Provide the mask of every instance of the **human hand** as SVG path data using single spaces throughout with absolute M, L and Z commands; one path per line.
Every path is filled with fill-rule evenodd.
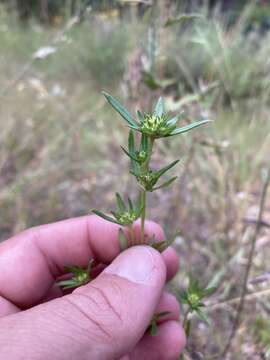
M 163 289 L 166 281 L 176 274 L 179 259 L 173 249 L 169 248 L 160 255 L 155 249 L 145 246 L 138 246 L 130 248 L 119 255 L 118 232 L 119 226 L 105 221 L 95 216 L 87 216 L 29 229 L 0 244 L 0 359 L 17 360 L 88 360 L 135 359 L 172 360 L 177 359 L 185 344 L 185 336 L 182 328 L 178 322 L 179 316 L 179 307 L 175 298 Z M 109 264 L 94 280 L 66 295 L 55 284 L 56 279 L 64 273 L 64 265 L 74 264 L 86 267 L 90 258 L 94 258 L 104 264 Z M 168 310 L 170 313 L 161 319 L 157 336 L 151 337 L 146 331 L 153 314 Z M 163 230 L 154 222 L 146 222 L 145 233 L 148 237 L 154 235 L 158 242 L 164 240 Z M 140 236 L 139 224 L 135 222 L 134 229 L 136 238 Z

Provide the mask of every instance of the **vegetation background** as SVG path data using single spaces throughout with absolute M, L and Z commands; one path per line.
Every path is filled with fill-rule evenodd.
M 138 109 L 149 110 L 158 96 L 164 95 L 167 109 L 173 113 L 184 111 L 191 119 L 206 116 L 214 120 L 211 125 L 175 139 L 161 142 L 154 156 L 155 165 L 181 157 L 181 164 L 175 172 L 179 179 L 172 189 L 161 191 L 151 197 L 149 216 L 163 225 L 169 237 L 179 230 L 175 244 L 179 253 L 181 269 L 171 286 L 176 292 L 187 284 L 187 275 L 190 271 L 205 284 L 211 282 L 219 285 L 218 291 L 209 301 L 206 309 L 212 322 L 210 328 L 196 319 L 188 359 L 211 359 L 222 351 L 232 328 L 248 258 L 250 240 L 256 225 L 263 182 L 270 158 L 270 31 L 270 1 L 192 1 L 148 0 L 142 1 L 14 0 L 0 2 L 0 239 L 4 240 L 13 234 L 28 227 L 90 213 L 90 208 L 111 209 L 115 191 L 123 191 L 126 195 L 136 190 L 127 171 L 128 163 L 119 146 L 125 141 L 127 133 L 122 121 L 105 102 L 100 90 L 107 90 L 134 111 Z M 268 196 L 253 259 L 246 303 L 240 326 L 227 355 L 227 359 L 270 359 L 270 200 Z M 182 13 L 198 14 L 192 19 L 181 18 Z

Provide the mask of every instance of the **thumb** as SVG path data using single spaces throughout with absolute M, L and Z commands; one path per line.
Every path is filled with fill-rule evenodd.
M 77 289 L 71 294 L 23 312 L 3 318 L 0 322 L 4 341 L 0 335 L 0 358 L 19 359 L 37 359 L 41 360 L 51 358 L 62 360 L 116 359 L 131 351 L 141 338 L 148 326 L 160 298 L 166 277 L 166 269 L 161 256 L 156 250 L 146 246 L 137 246 L 127 250 L 119 255 L 97 278 L 87 285 Z

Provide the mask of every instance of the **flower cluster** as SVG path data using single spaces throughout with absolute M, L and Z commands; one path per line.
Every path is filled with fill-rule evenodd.
M 103 93 L 107 100 L 112 106 L 125 120 L 130 128 L 141 133 L 146 135 L 154 139 L 168 137 L 184 133 L 210 121 L 207 119 L 201 120 L 187 125 L 179 128 L 177 128 L 177 123 L 181 116 L 177 116 L 170 119 L 164 114 L 164 105 L 162 97 L 159 99 L 152 114 L 142 114 L 139 110 L 137 113 L 138 120 L 131 115 L 128 110 L 123 107 L 117 100 L 107 93 L 103 92 Z
M 58 281 L 56 284 L 64 289 L 64 290 L 69 289 L 73 289 L 79 286 L 87 284 L 91 279 L 91 272 L 93 265 L 94 261 L 92 258 L 89 262 L 88 267 L 85 269 L 79 266 L 65 266 L 65 271 L 72 274 L 72 277 L 66 280 Z
M 117 210 L 115 211 L 111 211 L 112 216 L 107 215 L 100 211 L 95 209 L 93 211 L 95 214 L 105 219 L 106 220 L 123 226 L 132 224 L 132 223 L 140 217 L 142 210 L 142 206 L 140 196 L 139 197 L 136 204 L 133 204 L 133 203 L 129 197 L 128 200 L 128 204 L 127 206 L 119 193 L 116 193 Z
M 142 135 L 139 149 L 136 149 L 134 135 L 132 131 L 129 132 L 128 143 L 128 150 L 121 146 L 122 149 L 127 156 L 131 159 L 133 165 L 135 161 L 135 165 L 136 167 L 136 163 L 141 165 L 147 161 L 149 155 L 150 147 L 149 141 L 148 137 L 144 134 Z
M 203 300 L 213 294 L 217 289 L 216 287 L 209 287 L 211 286 L 202 287 L 197 280 L 191 277 L 189 279 L 189 284 L 187 289 L 181 292 L 180 293 L 180 299 L 181 303 L 186 304 L 188 307 L 188 312 L 191 313 L 195 312 L 201 319 L 202 320 L 207 323 L 209 322 L 207 317 L 205 313 L 204 313 L 202 309 L 205 305 L 203 302 Z
M 150 167 L 145 165 L 149 160 L 152 149 L 151 148 L 151 144 L 146 134 L 142 134 L 140 146 L 138 150 L 136 149 L 134 135 L 131 130 L 129 134 L 128 147 L 128 151 L 122 147 L 123 151 L 130 157 L 131 161 L 131 167 L 130 172 L 135 176 L 137 180 L 139 185 L 146 191 L 151 192 L 169 185 L 178 177 L 174 177 L 163 183 L 161 185 L 155 186 L 161 176 L 165 174 L 165 173 L 179 162 L 179 160 L 177 160 L 157 171 L 154 171 L 149 168 Z

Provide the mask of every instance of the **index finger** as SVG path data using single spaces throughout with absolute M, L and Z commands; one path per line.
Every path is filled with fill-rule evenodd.
M 44 225 L 27 230 L 5 242 L 0 245 L 0 295 L 20 307 L 25 308 L 33 305 L 41 300 L 55 281 L 55 279 L 64 273 L 64 266 L 68 264 L 73 264 L 85 267 L 88 263 L 90 258 L 94 258 L 103 263 L 109 263 L 120 253 L 118 237 L 119 226 L 108 222 L 96 216 L 86 216 L 78 218 L 62 221 L 48 225 Z M 152 222 L 146 222 L 145 229 L 146 236 L 155 236 L 158 242 L 164 240 L 164 234 L 160 226 Z M 135 226 L 135 235 L 139 235 L 137 230 L 139 226 L 138 222 Z

